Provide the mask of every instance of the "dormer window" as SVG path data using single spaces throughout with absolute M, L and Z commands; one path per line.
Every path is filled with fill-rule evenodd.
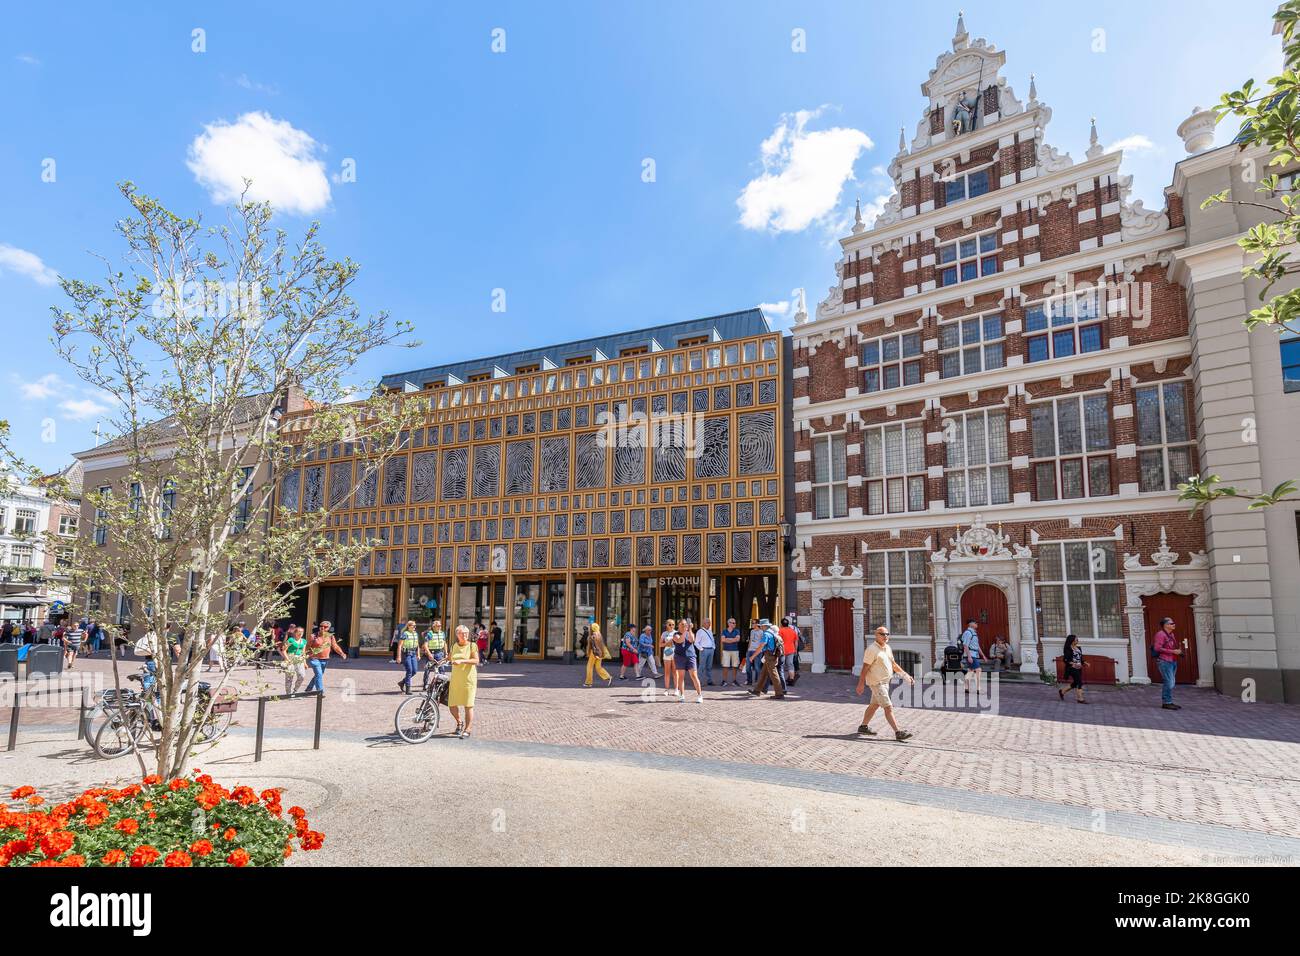
M 943 181 L 945 193 L 945 205 L 986 194 L 990 189 L 990 178 L 991 166 L 976 171 L 964 173 Z
M 998 273 L 998 235 L 996 229 L 967 237 L 939 246 L 938 251 L 940 285 L 945 287 Z

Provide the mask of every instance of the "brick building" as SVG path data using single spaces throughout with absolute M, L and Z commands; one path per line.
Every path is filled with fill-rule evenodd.
M 1104 680 L 1109 664 L 1120 681 L 1145 682 L 1154 674 L 1145 644 L 1161 616 L 1174 617 L 1189 645 L 1178 680 L 1207 684 L 1213 682 L 1214 626 L 1204 522 L 1177 501 L 1176 484 L 1199 470 L 1186 296 L 1168 276 L 1173 253 L 1186 242 L 1180 196 L 1171 191 L 1165 210 L 1148 210 L 1129 200 L 1130 178 L 1120 172 L 1122 153 L 1104 151 L 1093 125 L 1090 148 L 1077 162 L 1046 140 L 1051 113 L 1031 81 L 1022 101 L 1002 74 L 1006 54 L 982 39 L 971 39 L 959 17 L 956 35 L 920 89 L 927 100 L 909 147 L 903 135 L 889 169 L 896 191 L 869 230 L 859 216 L 835 266 L 838 279 L 813 316 L 799 315 L 793 337 L 793 409 L 796 536 L 802 555 L 797 604 L 802 625 L 814 633 L 814 669 L 857 666 L 864 638 L 878 622 L 890 625 L 896 647 L 935 662 L 969 619 L 979 620 L 982 643 L 1005 633 L 1022 672 L 1053 671 L 1066 633 L 1077 633 Z

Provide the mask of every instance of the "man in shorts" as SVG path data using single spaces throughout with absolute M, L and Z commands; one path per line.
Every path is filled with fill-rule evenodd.
M 874 641 L 866 646 L 856 693 L 861 696 L 868 685 L 871 689 L 871 700 L 857 733 L 875 737 L 876 732 L 870 729 L 869 724 L 877 709 L 883 709 L 888 723 L 894 731 L 896 740 L 902 742 L 913 736 L 910 732 L 900 729 L 895 719 L 889 692 L 892 675 L 898 673 L 910 684 L 914 683 L 913 677 L 897 664 L 888 645 L 889 631 L 885 626 L 876 628 Z

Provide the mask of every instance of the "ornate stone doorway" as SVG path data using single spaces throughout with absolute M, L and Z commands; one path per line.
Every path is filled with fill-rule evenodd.
M 966 589 L 960 600 L 960 626 L 964 629 L 967 621 L 974 620 L 978 625 L 977 632 L 982 653 L 988 658 L 996 636 L 1009 636 L 1008 605 L 1006 594 L 993 584 L 977 583 Z
M 848 616 L 848 665 L 856 672 L 860 666 L 863 650 L 863 570 L 860 564 L 846 567 L 841 563 L 838 545 L 831 564 L 824 569 L 820 567 L 812 568 L 810 576 L 811 607 L 813 619 L 813 673 L 824 673 L 829 667 L 838 669 L 844 656 L 845 616 Z M 834 651 L 827 645 L 834 641 Z

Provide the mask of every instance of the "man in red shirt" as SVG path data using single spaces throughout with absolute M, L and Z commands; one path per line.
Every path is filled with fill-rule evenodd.
M 1162 679 L 1162 709 L 1179 710 L 1179 705 L 1173 703 L 1173 695 L 1178 659 L 1185 652 L 1175 635 L 1176 626 L 1172 618 L 1164 617 L 1160 623 L 1160 628 L 1153 640 L 1153 649 Z
M 783 643 L 783 668 L 787 683 L 792 683 L 791 679 L 794 674 L 794 664 L 798 638 L 797 632 L 791 625 L 790 618 L 783 618 L 778 633 Z

